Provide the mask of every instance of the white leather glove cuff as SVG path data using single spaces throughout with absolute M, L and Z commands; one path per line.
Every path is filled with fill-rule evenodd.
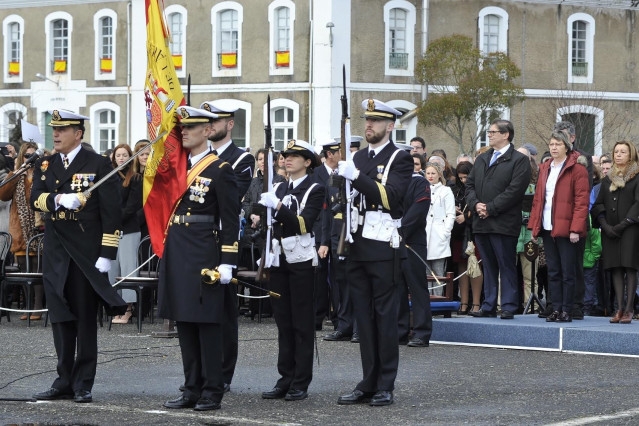
M 105 273 L 110 271 L 111 267 L 111 260 L 103 257 L 99 257 L 95 264 L 95 266 L 101 273 Z
M 359 175 L 359 170 L 355 166 L 354 162 L 351 160 L 346 161 L 340 161 L 338 164 L 338 174 L 343 177 L 352 181 L 356 180 Z
M 218 271 L 220 274 L 220 284 L 224 285 L 229 284 L 232 279 L 232 271 L 234 267 L 233 265 L 225 264 L 220 264 L 218 267 Z
M 266 193 L 262 193 L 261 196 L 259 203 L 269 208 L 276 209 L 280 201 L 280 199 L 276 196 L 274 192 L 268 192 Z

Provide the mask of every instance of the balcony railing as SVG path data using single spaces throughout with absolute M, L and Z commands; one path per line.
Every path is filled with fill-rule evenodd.
M 391 52 L 389 55 L 389 68 L 394 69 L 408 69 L 408 53 Z
M 572 74 L 573 76 L 582 77 L 588 76 L 588 63 L 586 62 L 573 62 L 572 65 Z

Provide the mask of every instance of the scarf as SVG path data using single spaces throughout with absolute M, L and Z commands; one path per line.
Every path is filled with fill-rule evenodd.
M 16 188 L 15 197 L 16 204 L 20 225 L 24 238 L 25 244 L 33 237 L 37 234 L 35 219 L 35 213 L 31 208 L 29 203 L 26 198 L 26 182 L 27 176 L 22 176 L 18 181 Z
M 639 173 L 639 165 L 637 162 L 633 162 L 624 169 L 626 170 L 621 170 L 614 164 L 608 175 L 611 182 L 610 189 L 611 192 L 624 188 L 626 183 L 633 178 Z

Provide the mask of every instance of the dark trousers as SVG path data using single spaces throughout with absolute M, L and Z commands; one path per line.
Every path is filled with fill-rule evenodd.
M 278 371 L 281 377 L 275 386 L 285 389 L 307 390 L 312 378 L 312 372 L 315 329 L 315 314 L 313 308 L 313 283 L 314 269 L 310 260 L 305 262 L 288 264 L 281 255 L 279 268 L 272 268 L 270 276 L 270 288 L 282 296 L 272 300 L 273 313 L 278 330 Z
M 571 313 L 575 299 L 575 286 L 577 263 L 576 265 L 579 252 L 577 245 L 570 242 L 569 238 L 563 237 L 552 237 L 549 231 L 543 230 L 542 235 L 548 271 L 549 290 L 551 297 L 553 309 L 556 311 L 561 311 Z
M 332 256 L 330 265 L 331 269 L 332 285 L 338 289 L 333 293 L 338 293 L 339 297 L 339 301 L 336 306 L 338 306 L 337 313 L 337 325 L 336 330 L 340 331 L 347 335 L 358 334 L 357 325 L 354 316 L 352 296 L 352 291 L 348 284 L 346 273 L 346 260 L 339 260 L 336 249 L 331 251 Z
M 497 307 L 497 298 L 499 286 L 501 280 L 501 309 L 515 313 L 519 305 L 519 284 L 517 279 L 516 254 L 517 237 L 498 234 L 475 234 L 474 238 L 482 259 L 484 279 L 483 286 L 485 299 L 482 305 L 482 310 L 488 312 L 495 312 Z
M 586 238 L 581 238 L 575 245 L 577 249 L 576 255 L 575 276 L 574 310 L 583 311 L 585 294 L 586 290 L 585 285 L 585 277 L 583 265 L 583 258 L 585 251 Z
M 97 326 L 96 322 L 98 303 L 98 297 L 91 285 L 78 266 L 71 259 L 67 279 L 64 289 L 64 295 L 72 313 L 76 316 L 76 320 L 56 323 L 52 323 L 53 338 L 58 360 L 57 369 L 58 377 L 51 386 L 64 392 L 85 390 L 91 391 L 96 373 L 97 357 Z
M 218 402 L 222 400 L 224 385 L 222 373 L 222 348 L 223 334 L 221 324 L 207 323 L 178 322 L 177 325 L 185 378 L 185 385 L 184 397 L 194 401 L 200 398 L 208 398 Z
M 223 343 L 223 363 L 222 367 L 224 383 L 231 384 L 237 362 L 238 352 L 238 312 L 237 289 L 234 284 L 224 285 L 224 321 L 222 325 Z
M 398 341 L 398 329 L 397 325 L 398 309 L 396 285 L 394 281 L 393 260 L 372 262 L 358 261 L 347 261 L 347 276 L 353 299 L 356 319 L 360 338 L 360 351 L 363 374 L 363 378 L 355 388 L 364 392 L 392 391 L 397 373 L 399 356 Z
M 319 259 L 319 265 L 316 270 L 314 279 L 315 281 L 314 297 L 315 311 L 315 325 L 319 330 L 322 327 L 324 318 L 328 317 L 330 313 L 329 291 L 328 276 L 329 260 L 328 256 L 322 259 Z
M 428 343 L 432 333 L 432 314 L 430 304 L 430 295 L 427 289 L 426 273 L 425 266 L 415 253 L 409 250 L 407 259 L 402 260 L 403 283 L 398 285 L 399 308 L 399 329 L 398 331 L 400 340 L 407 338 L 410 330 L 409 326 L 410 310 L 408 298 L 409 291 L 412 306 L 413 320 L 413 338 L 418 338 Z M 425 259 L 426 257 L 426 247 L 421 247 L 415 244 L 408 244 L 415 250 Z

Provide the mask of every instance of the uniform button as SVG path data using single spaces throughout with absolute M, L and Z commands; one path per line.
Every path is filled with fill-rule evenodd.
M 615 211 L 617 210 L 614 208 L 612 208 L 613 213 Z
M 616 201 L 616 197 L 613 197 L 613 201 Z
M 59 180 L 56 180 L 56 184 L 59 184 Z

